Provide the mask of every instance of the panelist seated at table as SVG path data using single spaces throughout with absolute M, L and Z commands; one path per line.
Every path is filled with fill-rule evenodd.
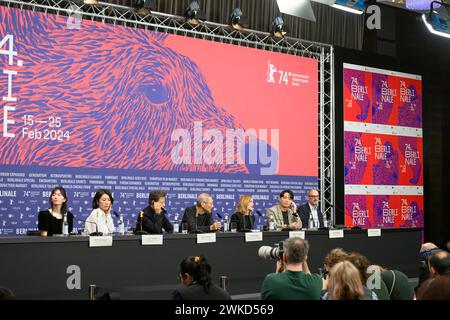
M 104 235 L 108 234 L 112 234 L 115 230 L 114 224 L 113 220 L 111 216 L 111 210 L 114 200 L 110 191 L 106 189 L 99 189 L 94 196 L 92 204 L 93 210 L 89 216 L 86 220 L 85 225 L 85 233 L 90 234 L 88 235 L 95 234 L 100 235 L 99 233 Z
M 166 192 L 162 190 L 152 190 L 149 194 L 149 205 L 139 213 L 136 225 L 136 231 L 144 231 L 151 234 L 163 234 L 163 229 L 167 232 L 173 232 L 173 226 L 168 219 L 165 213 L 165 208 Z
M 319 194 L 318 190 L 314 189 L 308 189 L 307 194 L 308 202 L 303 205 L 297 207 L 296 211 L 300 218 L 302 222 L 304 228 L 309 228 L 309 222 L 311 219 L 311 227 L 320 228 L 324 228 L 324 223 L 322 214 L 318 205 L 319 203 Z
M 269 224 L 272 217 L 275 223 L 277 230 L 288 229 L 293 230 L 297 230 L 301 229 L 302 225 L 302 221 L 298 218 L 295 210 L 294 195 L 291 190 L 284 190 L 280 193 L 279 200 L 279 204 L 272 207 L 266 210 L 266 214 L 267 224 Z
M 230 223 L 236 223 L 237 230 L 241 232 L 246 232 L 251 230 L 255 221 L 255 217 L 252 213 L 254 206 L 253 199 L 251 195 L 242 195 L 239 200 L 236 211 L 231 217 Z
M 191 207 L 187 207 L 184 212 L 182 223 L 188 223 L 188 232 L 195 233 L 208 232 L 220 230 L 221 224 L 219 221 L 213 222 L 211 215 L 213 207 L 213 201 L 212 196 L 206 193 L 201 193 L 198 197 L 197 201 L 195 205 Z
M 64 216 L 65 214 L 68 224 L 68 233 L 72 232 L 73 226 L 73 214 L 67 210 L 67 195 L 65 189 L 61 187 L 55 187 L 51 192 L 50 199 L 49 197 L 50 208 L 46 210 L 40 211 L 38 215 L 38 228 L 41 236 L 45 237 L 63 233 L 63 226 Z

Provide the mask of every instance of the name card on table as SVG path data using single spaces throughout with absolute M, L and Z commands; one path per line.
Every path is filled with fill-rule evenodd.
M 367 229 L 367 233 L 368 237 L 381 237 L 381 229 L 377 228 L 378 229 Z
M 141 244 L 144 245 L 162 245 L 163 243 L 163 235 L 156 234 L 154 235 L 142 235 L 142 239 Z
M 344 238 L 344 230 L 342 229 L 338 229 L 340 230 L 329 230 L 329 237 L 330 239 L 335 238 Z
M 198 244 L 203 243 L 212 243 L 216 242 L 216 234 L 214 233 L 204 233 L 202 234 L 197 234 L 197 242 Z
M 89 239 L 89 247 L 103 247 L 112 246 L 113 241 L 113 237 L 111 236 L 90 236 Z
M 263 236 L 262 232 L 246 232 L 245 235 L 245 241 L 248 242 L 261 241 L 263 240 Z
M 305 239 L 305 231 L 290 231 L 289 234 L 290 239 L 292 237 L 298 237 L 302 239 Z

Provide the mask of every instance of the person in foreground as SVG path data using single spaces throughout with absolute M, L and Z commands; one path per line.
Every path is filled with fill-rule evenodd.
M 341 261 L 332 267 L 329 274 L 328 288 L 329 296 L 330 294 L 329 300 L 364 300 L 364 291 L 360 276 L 359 271 L 351 262 L 347 261 Z
M 184 212 L 182 223 L 188 223 L 188 232 L 208 232 L 220 230 L 221 224 L 219 221 L 213 222 L 211 217 L 211 213 L 213 208 L 213 201 L 212 196 L 206 193 L 199 194 L 199 195 L 195 206 L 187 207 Z
M 213 284 L 211 280 L 211 267 L 206 258 L 202 256 L 189 256 L 182 260 L 180 264 L 179 278 L 182 287 L 174 291 L 172 297 L 173 300 L 231 300 L 230 295 L 224 290 Z
M 173 225 L 169 221 L 165 213 L 165 202 L 166 192 L 162 190 L 152 190 L 149 194 L 149 206 L 142 210 L 138 216 L 138 219 L 136 225 L 136 230 L 146 231 L 151 234 L 162 234 L 163 229 L 167 232 L 173 232 Z
M 65 214 L 68 224 L 68 229 L 69 233 L 72 232 L 73 226 L 73 214 L 68 211 L 67 202 L 67 195 L 65 189 L 62 187 L 55 187 L 51 192 L 49 201 L 51 208 L 39 212 L 38 219 L 38 227 L 41 236 L 45 237 L 63 233 L 63 223 Z
M 100 232 L 104 235 L 113 233 L 115 229 L 112 217 L 111 216 L 111 210 L 114 200 L 110 191 L 106 189 L 99 189 L 94 196 L 92 206 L 93 210 L 87 219 L 85 225 L 85 232 L 89 234 Z
M 297 237 L 293 237 L 283 241 L 283 253 L 281 259 L 277 261 L 277 273 L 268 274 L 264 279 L 261 290 L 261 300 L 319 300 L 322 289 L 327 289 L 326 281 L 322 279 L 320 275 L 310 273 L 307 262 L 309 247 L 308 241 Z
M 236 222 L 238 232 L 239 231 L 250 231 L 254 223 L 255 219 L 254 215 L 252 215 L 253 208 L 254 206 L 253 199 L 251 195 L 242 195 L 239 200 L 237 207 L 236 213 L 234 213 L 231 217 L 230 223 Z

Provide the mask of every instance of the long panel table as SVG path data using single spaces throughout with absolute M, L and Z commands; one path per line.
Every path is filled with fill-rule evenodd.
M 197 244 L 196 235 L 165 234 L 163 245 L 142 246 L 140 236 L 115 236 L 112 247 L 89 247 L 89 238 L 80 236 L 42 238 L 38 237 L 9 237 L 0 238 L 0 285 L 10 288 L 16 295 L 18 299 L 87 299 L 89 285 L 94 284 L 101 288 L 99 292 L 114 291 L 119 293 L 121 299 L 170 299 L 172 290 L 178 286 L 177 275 L 180 262 L 185 256 L 205 254 L 212 265 L 214 282 L 218 284 L 219 277 L 223 275 L 228 277 L 228 291 L 235 296 L 258 293 L 265 275 L 275 270 L 275 261 L 258 258 L 257 251 L 263 245 L 273 245 L 287 238 L 289 232 L 263 232 L 263 241 L 246 242 L 244 233 L 216 233 L 216 243 Z M 306 231 L 306 238 L 310 244 L 310 251 L 308 256 L 309 266 L 312 272 L 317 272 L 326 254 L 333 248 L 340 247 L 349 251 L 357 251 L 367 256 L 372 263 L 403 271 L 410 277 L 418 277 L 419 258 L 418 254 L 421 242 L 421 229 L 383 229 L 380 237 L 368 237 L 366 230 L 344 230 L 344 238 L 330 239 L 327 230 Z M 77 289 L 77 280 L 81 285 Z

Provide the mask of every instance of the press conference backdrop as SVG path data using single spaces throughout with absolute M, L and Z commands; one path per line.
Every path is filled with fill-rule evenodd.
M 345 210 L 345 226 L 358 225 L 364 227 L 424 227 L 423 174 L 422 98 L 422 76 L 344 63 L 344 154 Z
M 68 190 L 69 206 L 77 219 L 84 221 L 91 211 L 92 196 L 98 188 L 110 188 L 115 198 L 114 210 L 124 215 L 128 227 L 133 227 L 139 210 L 146 206 L 149 190 L 157 188 L 168 191 L 167 207 L 170 219 L 181 218 L 182 209 L 193 204 L 199 192 L 210 192 L 214 195 L 216 211 L 222 214 L 234 212 L 240 194 L 253 194 L 256 208 L 262 211 L 277 202 L 280 190 L 290 187 L 303 202 L 307 189 L 318 185 L 318 60 L 290 55 L 132 28 L 76 19 L 0 6 L 0 66 L 3 71 L 0 75 L 2 115 L 0 121 L 0 233 L 6 235 L 22 234 L 37 227 L 37 212 L 49 207 L 50 190 L 60 184 Z M 256 225 L 262 225 L 264 217 L 257 216 Z M 79 221 L 74 228 L 83 226 Z

